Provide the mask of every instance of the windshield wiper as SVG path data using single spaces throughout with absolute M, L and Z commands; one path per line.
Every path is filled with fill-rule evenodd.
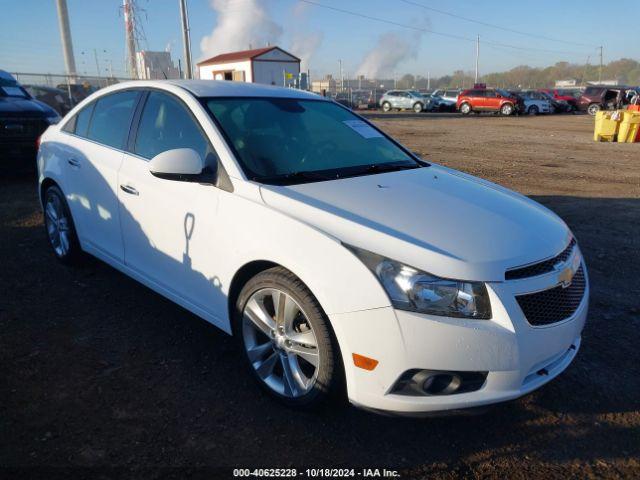
M 370 164 L 341 175 L 342 178 L 352 177 L 370 174 L 386 173 L 389 172 L 413 169 L 418 168 L 422 168 L 424 165 L 418 163 L 412 164 L 402 163 L 404 164 L 383 163 L 381 164 Z
M 317 172 L 311 171 L 297 171 L 288 173 L 266 176 L 257 176 L 252 179 L 262 183 L 269 183 L 273 182 L 286 184 L 287 183 L 294 182 L 299 180 L 306 181 L 321 181 L 332 180 L 338 177 L 334 176 L 331 176 Z
M 421 165 L 417 164 L 374 164 L 368 165 L 364 171 L 368 173 L 379 173 L 396 171 L 412 169 L 421 167 Z

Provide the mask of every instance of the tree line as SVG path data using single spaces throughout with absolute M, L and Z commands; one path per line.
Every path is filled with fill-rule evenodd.
M 505 72 L 491 73 L 481 76 L 481 82 L 493 87 L 504 88 L 540 88 L 553 87 L 556 81 L 574 79 L 578 85 L 584 85 L 590 82 L 598 82 L 600 75 L 600 65 L 585 64 L 581 65 L 567 62 L 559 62 L 551 66 L 541 68 L 522 65 Z M 603 65 L 602 72 L 602 80 L 616 80 L 624 85 L 635 86 L 640 85 L 640 62 L 632 59 L 623 58 Z M 471 88 L 474 83 L 474 72 L 457 70 L 453 74 L 431 79 L 430 84 L 431 88 Z M 404 89 L 414 88 L 419 89 L 427 89 L 428 81 L 426 77 L 406 74 L 397 80 L 397 88 Z

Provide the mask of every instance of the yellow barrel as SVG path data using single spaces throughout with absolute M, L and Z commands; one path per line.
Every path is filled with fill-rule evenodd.
M 620 123 L 620 120 L 622 116 L 620 112 L 598 111 L 595 118 L 594 141 L 606 141 L 611 142 L 615 141 L 618 131 Z
M 640 129 L 640 112 L 632 111 L 626 111 L 622 112 L 622 119 L 619 126 L 617 137 L 617 141 L 620 143 L 633 143 L 638 141 L 638 133 Z

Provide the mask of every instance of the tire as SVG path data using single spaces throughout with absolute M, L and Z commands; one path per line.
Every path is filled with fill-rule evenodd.
M 461 104 L 460 109 L 460 113 L 463 115 L 467 115 L 471 113 L 472 112 L 472 108 L 470 104 L 465 102 L 466 103 Z
M 418 102 L 413 105 L 413 111 L 416 113 L 421 113 L 423 110 L 423 104 L 419 102 Z
M 339 351 L 328 320 L 317 300 L 303 282 L 289 271 L 281 267 L 274 267 L 256 275 L 245 284 L 239 295 L 234 312 L 234 331 L 243 352 L 247 367 L 260 386 L 272 396 L 288 406 L 306 409 L 319 406 L 339 387 L 342 374 Z
M 514 111 L 514 106 L 510 103 L 506 103 L 502 105 L 500 109 L 500 113 L 505 116 L 510 116 Z
M 77 263 L 82 258 L 82 253 L 76 232 L 74 222 L 64 195 L 58 186 L 53 185 L 47 188 L 43 196 L 43 211 L 45 231 L 51 248 L 55 256 L 61 263 L 69 265 Z
M 535 105 L 533 105 L 529 107 L 528 112 L 529 115 L 535 116 L 539 114 L 539 108 Z
M 599 104 L 593 103 L 588 106 L 587 111 L 591 116 L 595 116 L 597 112 L 601 110 L 601 108 Z
M 385 112 L 389 112 L 391 110 L 391 106 L 389 102 L 384 102 L 382 105 L 382 110 Z

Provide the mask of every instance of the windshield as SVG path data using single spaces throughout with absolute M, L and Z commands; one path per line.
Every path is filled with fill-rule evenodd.
M 497 92 L 504 97 L 512 97 L 515 95 L 511 93 L 501 89 L 496 89 L 496 93 Z
M 218 123 L 247 175 L 250 179 L 267 183 L 301 183 L 305 181 L 318 181 L 406 168 L 416 168 L 423 165 L 378 130 L 346 109 L 332 102 L 321 100 L 305 100 L 289 98 L 245 98 L 212 98 L 204 100 L 205 105 Z

